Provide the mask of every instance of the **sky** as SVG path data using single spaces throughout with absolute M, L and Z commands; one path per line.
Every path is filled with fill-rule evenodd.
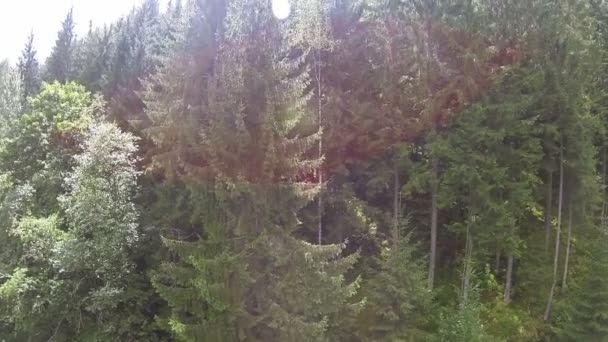
M 0 60 L 7 59 L 12 63 L 16 63 L 29 34 L 33 29 L 34 35 L 34 43 L 39 61 L 42 63 L 48 55 L 54 44 L 62 22 L 70 8 L 73 7 L 74 11 L 75 28 L 77 35 L 82 36 L 88 31 L 89 21 L 92 20 L 94 26 L 103 26 L 103 24 L 110 23 L 121 16 L 128 13 L 133 6 L 140 4 L 144 0 L 0 0 Z M 161 5 L 166 4 L 167 0 L 161 0 Z

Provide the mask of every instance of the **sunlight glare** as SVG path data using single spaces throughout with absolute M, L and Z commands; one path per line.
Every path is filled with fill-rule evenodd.
M 280 20 L 286 19 L 289 16 L 291 7 L 289 1 L 290 0 L 272 0 L 272 10 L 275 17 Z

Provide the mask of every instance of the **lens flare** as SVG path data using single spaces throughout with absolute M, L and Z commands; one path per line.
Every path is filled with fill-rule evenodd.
M 289 16 L 291 8 L 291 6 L 288 0 L 272 0 L 272 9 L 273 13 L 276 18 L 281 20 L 285 19 Z

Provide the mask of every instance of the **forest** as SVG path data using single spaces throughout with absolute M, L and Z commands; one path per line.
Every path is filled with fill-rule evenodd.
M 58 24 L 55 44 L 48 58 L 38 59 L 34 32 L 25 43 L 17 63 L 0 62 L 0 342 L 83 341 L 256 341 L 260 342 L 385 341 L 477 342 L 510 341 L 608 341 L 608 0 L 173 0 L 166 6 L 157 0 L 145 0 L 121 18 L 104 26 L 89 25 L 88 34 L 76 36 L 73 10 Z

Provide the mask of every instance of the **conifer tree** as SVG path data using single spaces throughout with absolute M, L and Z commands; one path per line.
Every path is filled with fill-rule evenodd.
M 72 70 L 73 54 L 76 41 L 76 36 L 74 30 L 73 9 L 70 9 L 62 23 L 62 29 L 58 32 L 56 41 L 50 55 L 47 59 L 45 65 L 45 74 L 44 79 L 48 82 L 58 81 L 62 83 L 68 81 L 72 75 Z
M 534 191 L 537 180 L 535 174 L 542 155 L 533 120 L 526 116 L 536 101 L 541 88 L 538 74 L 516 69 L 506 74 L 495 90 L 489 93 L 487 99 L 458 114 L 451 130 L 434 139 L 431 146 L 433 153 L 441 158 L 444 170 L 441 181 L 439 193 L 440 207 L 455 211 L 449 226 L 452 231 L 463 236 L 465 248 L 464 256 L 463 291 L 465 301 L 470 275 L 470 265 L 476 260 L 484 260 L 482 256 L 494 249 L 497 241 L 507 253 L 508 263 L 504 297 L 506 302 L 510 302 L 513 273 L 513 263 L 520 252 L 521 240 L 519 231 L 533 214 L 529 209 L 535 201 Z
M 220 262 L 241 259 L 242 264 L 229 279 L 247 279 L 236 291 L 217 304 L 217 294 L 209 292 L 201 311 L 194 311 L 194 317 L 218 318 L 224 325 L 215 329 L 247 339 L 321 341 L 328 339 L 338 327 L 337 322 L 355 313 L 358 305 L 349 303 L 359 282 L 348 283 L 343 277 L 356 261 L 356 253 L 344 258 L 340 256 L 344 245 L 316 246 L 293 237 L 298 226 L 297 213 L 317 186 L 298 183 L 298 177 L 312 170 L 320 161 L 302 159 L 318 138 L 318 134 L 301 137 L 297 134 L 298 125 L 306 111 L 306 97 L 307 74 L 300 70 L 298 60 L 289 55 L 281 23 L 273 19 L 269 1 L 234 0 L 229 2 L 211 1 L 196 9 L 192 28 L 187 32 L 182 44 L 190 49 L 177 54 L 172 62 L 152 79 L 145 96 L 148 113 L 155 124 L 148 130 L 157 145 L 154 163 L 170 178 L 187 179 L 213 187 L 215 196 L 219 197 L 228 218 L 221 236 L 214 233 L 216 222 L 211 219 L 208 233 L 202 221 L 199 246 L 219 244 L 221 259 L 216 260 L 198 251 L 199 259 L 186 257 L 187 267 L 210 267 Z M 182 335 L 181 327 L 185 320 L 172 324 L 172 332 L 188 340 L 196 340 L 196 335 Z M 226 287 L 227 278 L 212 278 L 218 283 L 205 284 L 209 289 Z M 176 90 L 185 93 L 179 104 L 170 100 Z M 185 298 L 166 296 L 171 305 L 182 303 Z M 212 322 L 199 319 L 197 330 Z M 181 245 L 177 241 L 168 245 L 179 250 Z M 183 288 L 183 280 L 177 279 L 177 285 Z M 189 75 L 187 80 L 179 75 Z
M 191 212 L 191 223 L 195 225 L 203 224 L 206 239 L 184 241 L 180 236 L 188 236 L 183 226 L 174 233 L 173 239 L 163 238 L 163 242 L 179 257 L 179 262 L 164 262 L 152 278 L 153 284 L 162 297 L 170 303 L 171 315 L 160 321 L 177 337 L 186 341 L 211 340 L 223 341 L 239 340 L 239 327 L 244 325 L 241 309 L 241 298 L 248 279 L 246 275 L 244 255 L 234 254 L 232 246 L 237 241 L 230 238 L 227 217 L 212 192 L 203 188 L 190 187 L 181 189 L 181 194 L 189 205 L 188 208 Z
M 40 89 L 41 83 L 39 71 L 39 63 L 36 55 L 36 51 L 33 44 L 34 40 L 34 34 L 31 32 L 19 58 L 18 67 L 19 72 L 22 84 L 22 98 L 23 96 L 22 104 L 23 108 L 27 108 L 27 98 L 36 95 Z
M 426 317 L 430 314 L 431 293 L 427 290 L 425 265 L 422 260 L 416 258 L 416 247 L 411 240 L 412 233 L 407 230 L 407 219 L 400 222 L 399 226 L 393 228 L 389 245 L 385 246 L 378 261 L 379 266 L 369 284 L 364 284 L 362 288 L 367 298 L 366 307 L 362 313 L 363 321 L 359 323 L 363 328 L 366 338 L 374 340 L 412 340 L 428 338 L 422 330 L 424 326 Z
M 0 137 L 5 138 L 11 128 L 10 127 L 19 117 L 21 113 L 21 101 L 17 99 L 21 91 L 22 87 L 18 73 L 10 67 L 7 61 L 0 61 Z
M 563 341 L 605 341 L 608 337 L 608 320 L 606 302 L 607 304 L 608 288 L 605 279 L 608 272 L 608 254 L 605 247 L 606 237 L 604 232 L 596 232 L 597 235 L 587 250 L 589 263 L 584 277 L 577 288 L 572 290 L 561 318 L 556 323 L 558 340 Z
M 437 331 L 435 337 L 435 341 L 440 342 L 445 341 L 466 342 L 502 341 L 501 340 L 488 334 L 485 330 L 482 319 L 481 314 L 483 307 L 479 299 L 479 294 L 473 288 L 470 300 L 457 308 L 448 309 L 441 313 Z
M 72 73 L 74 78 L 91 91 L 101 91 L 103 83 L 103 77 L 107 72 L 108 67 L 110 60 L 110 55 L 113 48 L 111 39 L 113 32 L 113 27 L 106 27 L 94 29 L 90 27 L 88 34 L 82 39 L 77 42 L 74 54 L 73 69 Z
M 187 25 L 189 15 L 185 14 L 195 2 L 190 2 L 185 6 L 181 7 L 181 2 L 176 3 L 167 13 L 160 13 L 158 0 L 147 0 L 118 21 L 112 31 L 111 47 L 102 84 L 103 93 L 109 101 L 108 113 L 111 117 L 125 127 L 130 126 L 140 129 L 146 127 L 149 123 L 143 112 L 144 106 L 138 94 L 143 87 L 140 81 L 149 77 L 171 56 L 175 41 Z

